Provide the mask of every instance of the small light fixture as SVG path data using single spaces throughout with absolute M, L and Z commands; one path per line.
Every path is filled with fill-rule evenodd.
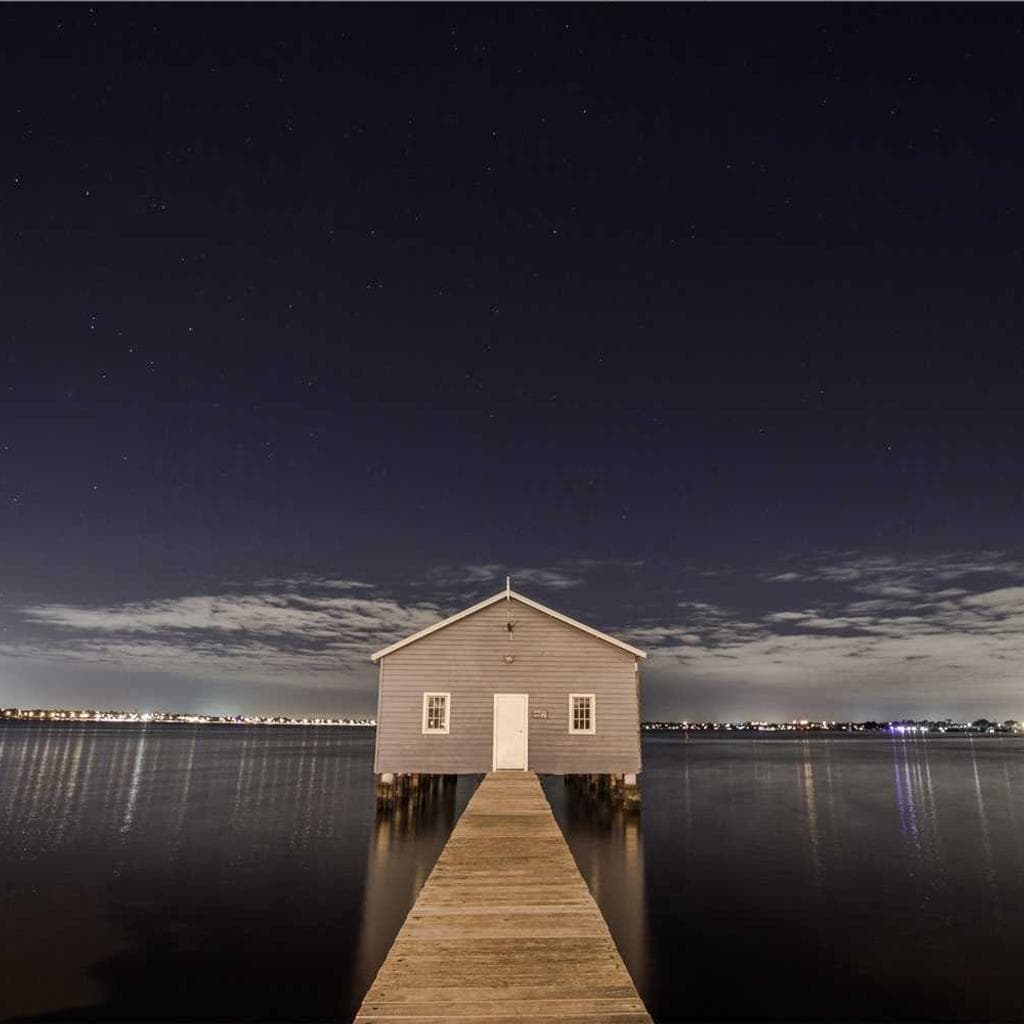
M 515 659 L 515 655 L 511 654 L 507 654 L 503 657 L 506 664 L 510 664 L 514 663 Z

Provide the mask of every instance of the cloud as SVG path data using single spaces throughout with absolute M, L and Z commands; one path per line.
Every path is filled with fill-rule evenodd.
M 770 717 L 832 713 L 871 718 L 890 709 L 893 714 L 993 713 L 1019 717 L 1024 713 L 1024 561 L 992 552 L 901 558 L 846 553 L 710 581 L 688 574 L 698 589 L 681 603 L 674 595 L 675 579 L 658 591 L 644 582 L 646 606 L 662 609 L 608 631 L 651 652 L 644 669 L 645 694 L 662 693 L 665 714 L 690 715 L 698 695 L 709 716 Z M 288 692 L 337 689 L 372 699 L 370 653 L 429 625 L 500 587 L 506 569 L 498 564 L 470 563 L 440 568 L 399 594 L 341 574 L 270 577 L 206 592 L 119 603 L 38 602 L 1 609 L 0 655 L 28 673 L 33 663 L 87 666 L 96 678 L 114 669 L 195 680 L 194 693 L 213 685 L 271 684 Z M 622 600 L 615 573 L 637 566 L 580 561 L 520 569 L 512 580 L 561 592 L 585 584 L 589 593 L 602 581 L 614 601 Z
M 104 668 L 227 685 L 266 684 L 296 689 L 335 688 L 369 693 L 373 683 L 369 654 L 417 631 L 479 599 L 481 586 L 498 589 L 508 571 L 517 585 L 559 591 L 579 586 L 587 575 L 614 563 L 582 560 L 546 567 L 514 567 L 477 563 L 438 568 L 398 596 L 368 582 L 339 575 L 304 573 L 228 582 L 214 591 L 118 603 L 39 602 L 0 609 L 6 628 L 0 635 L 0 655 L 16 668 L 38 666 L 84 666 L 97 674 Z
M 332 675 L 367 664 L 371 652 L 437 621 L 443 614 L 436 604 L 423 601 L 411 604 L 363 593 L 366 585 L 344 586 L 361 596 L 331 594 L 331 581 L 317 580 L 304 583 L 314 592 L 300 593 L 294 588 L 302 582 L 290 581 L 285 591 L 194 595 L 112 605 L 35 604 L 21 608 L 18 615 L 28 631 L 21 641 L 5 643 L 0 651 L 9 656 L 36 658 L 58 655 L 64 659 L 129 665 L 154 670 L 222 677 L 227 674 L 287 684 L 292 680 L 307 683 L 310 674 Z
M 472 586 L 490 586 L 495 590 L 503 588 L 506 576 L 510 576 L 513 588 L 534 587 L 553 590 L 565 590 L 581 586 L 589 577 L 600 571 L 610 569 L 638 569 L 645 563 L 639 560 L 601 560 L 581 558 L 564 561 L 549 567 L 514 566 L 501 563 L 470 563 L 437 567 L 428 574 L 428 584 L 435 587 Z
M 279 578 L 271 577 L 258 580 L 253 585 L 260 588 L 281 589 L 319 589 L 349 591 L 372 590 L 374 585 L 364 582 L 347 579 L 324 577 L 319 575 L 306 573 L 289 577 Z
M 764 616 L 764 621 L 769 623 L 792 622 L 796 622 L 805 621 L 816 616 L 817 612 L 806 611 L 784 611 L 768 614 Z
M 577 571 L 568 571 L 563 569 L 525 568 L 516 568 L 499 563 L 470 564 L 437 567 L 429 573 L 429 584 L 436 586 L 468 585 L 477 586 L 489 585 L 494 591 L 504 588 L 506 576 L 511 576 L 514 584 L 531 583 L 544 587 L 563 589 L 578 586 L 582 581 L 582 575 Z
M 682 620 L 681 623 L 661 624 L 620 631 L 628 634 L 632 642 L 655 649 L 662 649 L 694 646 L 705 649 L 720 648 L 743 642 L 761 628 L 759 623 L 745 620 L 723 607 L 708 602 L 686 601 L 677 603 L 676 607 Z
M 522 568 L 509 573 L 514 584 L 534 585 L 542 588 L 563 590 L 579 586 L 584 582 L 581 575 L 563 570 L 555 569 Z
M 937 583 L 958 580 L 964 582 L 981 575 L 1012 577 L 1024 577 L 1024 562 L 1003 552 L 988 551 L 979 553 L 945 553 L 929 557 L 903 558 L 846 552 L 831 560 L 823 560 L 781 572 L 775 571 L 759 574 L 760 578 L 769 582 L 831 582 L 846 583 L 864 592 L 877 592 L 905 590 L 910 597 L 924 586 L 933 589 Z
M 866 713 L 905 702 L 925 713 L 938 714 L 943 708 L 998 704 L 1010 714 L 1024 702 L 1024 561 L 990 552 L 979 554 L 946 554 L 929 559 L 847 555 L 843 560 L 760 574 L 764 582 L 794 584 L 778 594 L 790 596 L 813 592 L 814 605 L 775 606 L 756 613 L 695 601 L 677 606 L 675 618 L 625 632 L 651 648 L 650 672 L 742 691 L 752 716 L 759 705 L 772 705 L 774 690 L 781 690 L 793 712 L 835 702 Z

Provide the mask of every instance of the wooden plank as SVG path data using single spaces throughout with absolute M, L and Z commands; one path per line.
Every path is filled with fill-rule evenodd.
M 354 1019 L 359 1023 L 457 1021 L 461 1024 L 521 1024 L 528 1020 L 556 1020 L 564 1024 L 650 1024 L 651 1020 L 554 818 L 534 772 L 496 772 L 486 776 L 453 831 Z
M 520 1014 L 484 1015 L 473 1013 L 467 1015 L 443 1011 L 436 1014 L 399 1017 L 370 1014 L 357 1018 L 360 1024 L 382 1024 L 389 1021 L 403 1021 L 407 1024 L 437 1024 L 456 1020 L 460 1024 L 524 1024 L 524 1021 L 539 1020 L 557 1021 L 561 1024 L 650 1024 L 651 1018 L 645 1011 L 637 1012 L 568 1014 L 554 1005 L 550 1010 L 527 1007 Z

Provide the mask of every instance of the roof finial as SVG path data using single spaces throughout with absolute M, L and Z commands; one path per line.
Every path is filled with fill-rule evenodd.
M 506 597 L 510 599 L 510 592 L 511 594 L 510 585 L 510 576 L 506 575 Z

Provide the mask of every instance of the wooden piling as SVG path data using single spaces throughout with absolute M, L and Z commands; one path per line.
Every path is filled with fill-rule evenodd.
M 582 798 L 598 803 L 621 807 L 626 810 L 638 810 L 640 806 L 640 789 L 635 774 L 626 775 L 620 774 L 578 774 L 563 776 L 564 785 Z
M 623 805 L 625 809 L 630 810 L 638 809 L 640 805 L 640 792 L 636 774 L 627 774 L 624 776 L 623 795 Z

